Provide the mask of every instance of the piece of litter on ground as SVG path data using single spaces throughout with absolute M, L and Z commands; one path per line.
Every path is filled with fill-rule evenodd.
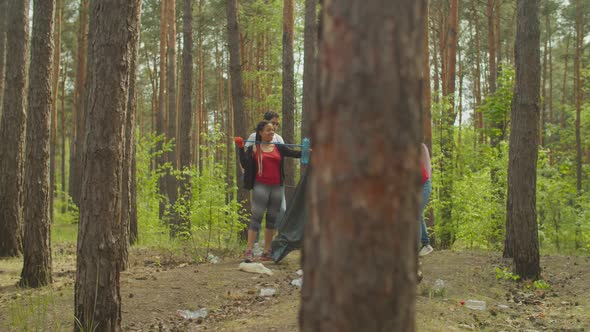
M 509 306 L 507 305 L 499 304 L 496 306 L 500 309 L 509 309 Z
M 302 278 L 300 278 L 292 280 L 291 285 L 295 286 L 299 288 L 303 287 L 302 286 Z
M 304 270 L 300 269 L 296 271 L 296 274 L 300 276 L 303 276 L 303 271 Z
M 208 312 L 206 308 L 202 308 L 196 311 L 184 310 L 177 310 L 176 314 L 180 317 L 186 319 L 193 319 L 206 318 L 208 314 Z
M 207 259 L 210 263 L 215 264 L 219 263 L 220 262 L 220 258 L 210 253 L 209 252 Z
M 261 263 L 249 263 L 241 262 L 238 269 L 245 272 L 262 274 L 269 275 L 273 275 L 273 271 L 267 268 Z
M 272 288 L 263 288 L 261 289 L 260 290 L 260 296 L 264 297 L 268 297 L 272 296 L 276 294 L 276 289 Z

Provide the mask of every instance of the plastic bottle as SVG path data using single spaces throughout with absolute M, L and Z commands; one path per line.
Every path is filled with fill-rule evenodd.
M 304 138 L 302 142 L 302 147 L 301 164 L 306 165 L 309 163 L 309 158 L 310 156 L 309 151 L 311 143 L 309 138 Z
M 206 308 L 202 308 L 197 311 L 183 310 L 177 310 L 177 315 L 180 317 L 187 319 L 193 319 L 206 318 L 208 314 L 208 312 Z
M 276 294 L 276 289 L 272 288 L 263 288 L 261 289 L 260 290 L 260 296 L 264 297 L 268 297 L 272 296 Z
M 473 300 L 468 300 L 466 301 L 465 302 L 465 306 L 471 309 L 476 310 L 486 310 L 486 303 L 485 301 Z

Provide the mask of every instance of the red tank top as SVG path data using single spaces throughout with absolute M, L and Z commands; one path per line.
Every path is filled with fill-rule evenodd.
M 421 164 L 422 168 L 422 184 L 423 184 L 429 179 L 429 175 L 427 170 L 424 164 L 424 163 Z
M 277 147 L 275 146 L 272 152 L 262 152 L 262 171 L 260 175 L 259 168 L 260 170 L 258 152 L 256 152 L 254 157 L 256 161 L 256 176 L 255 180 L 258 182 L 270 185 L 277 185 L 281 183 L 280 166 L 281 160 L 281 156 L 279 152 Z

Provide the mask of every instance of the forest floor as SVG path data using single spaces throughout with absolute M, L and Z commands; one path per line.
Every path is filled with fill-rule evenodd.
M 279 266 L 271 263 L 264 264 L 275 272 L 273 276 L 251 274 L 237 270 L 241 257 L 223 257 L 219 263 L 198 263 L 189 255 L 162 249 L 144 248 L 132 248 L 130 256 L 130 268 L 121 275 L 123 331 L 297 331 L 300 289 L 291 285 L 291 281 L 300 277 L 295 272 L 300 269 L 300 253 L 294 251 Z M 542 256 L 543 278 L 551 288 L 542 290 L 509 280 L 497 279 L 495 269 L 504 267 L 504 262 L 498 253 L 464 251 L 436 251 L 421 260 L 425 278 L 418 287 L 416 317 L 418 331 L 590 331 L 590 257 L 568 256 Z M 75 244 L 59 244 L 54 246 L 54 285 L 38 290 L 25 290 L 14 287 L 19 277 L 22 261 L 18 259 L 0 260 L 0 331 L 71 331 L 73 324 L 73 292 L 75 273 Z M 205 319 L 189 320 L 179 317 L 177 310 L 198 310 L 205 307 L 209 313 Z M 486 301 L 486 310 L 473 310 L 460 303 L 470 299 Z M 270 297 L 260 297 L 260 288 L 275 288 L 276 294 Z

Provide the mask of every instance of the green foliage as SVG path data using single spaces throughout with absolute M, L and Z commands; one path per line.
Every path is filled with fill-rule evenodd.
M 172 209 L 181 219 L 190 220 L 190 228 L 180 231 L 175 239 L 170 239 L 168 222 L 171 216 L 165 214 L 162 221 L 159 217 L 160 202 L 167 203 L 167 198 L 159 194 L 158 180 L 170 170 L 170 165 L 166 164 L 153 171 L 150 166 L 152 160 L 164 151 L 168 151 L 172 146 L 171 141 L 163 145 L 163 151 L 156 150 L 157 145 L 165 139 L 161 136 L 151 134 L 137 138 L 137 191 L 139 243 L 145 245 L 154 245 L 164 247 L 173 247 L 186 245 L 187 241 L 192 242 L 193 247 L 225 249 L 235 248 L 239 243 L 237 235 L 241 225 L 238 212 L 241 206 L 235 198 L 236 187 L 234 183 L 228 184 L 226 180 L 226 164 L 218 161 L 218 156 L 225 153 L 224 135 L 216 128 L 211 135 L 203 134 L 200 147 L 203 160 L 201 169 L 194 168 L 171 172 L 179 181 L 190 176 L 191 192 L 190 197 L 182 195 L 179 188 L 179 196 Z M 168 205 L 165 210 L 170 210 Z
M 72 200 L 72 199 L 67 192 L 61 190 L 60 186 L 58 183 L 55 192 L 57 199 L 54 199 L 54 218 L 53 222 L 57 224 L 77 224 L 79 221 L 79 210 Z
M 521 277 L 509 271 L 508 268 L 500 269 L 499 267 L 495 267 L 495 275 L 497 280 L 505 280 L 518 281 Z
M 167 226 L 159 220 L 159 213 L 160 201 L 165 199 L 159 192 L 158 180 L 165 174 L 165 170 L 170 164 L 166 164 L 156 169 L 152 169 L 152 161 L 163 153 L 172 149 L 172 142 L 165 142 L 165 137 L 162 135 L 157 136 L 152 133 L 144 135 L 136 135 L 136 165 L 137 173 L 136 177 L 137 185 L 137 207 L 138 229 L 138 239 L 140 244 L 160 244 L 168 239 Z M 155 149 L 161 144 L 162 150 Z
M 59 313 L 59 307 L 55 302 L 55 298 L 53 293 L 46 294 L 36 291 L 23 295 L 17 293 L 15 301 L 9 301 L 8 314 L 8 326 L 14 331 L 60 331 L 65 328 L 62 324 Z
M 487 96 L 478 111 L 483 113 L 486 124 L 487 133 L 490 137 L 502 139 L 506 137 L 507 124 L 509 121 L 513 94 L 515 73 L 514 68 L 508 65 L 504 65 L 497 80 L 497 89 L 495 93 Z
M 551 289 L 551 288 L 550 284 L 545 281 L 541 279 L 533 282 L 534 288 L 538 290 L 547 290 Z

